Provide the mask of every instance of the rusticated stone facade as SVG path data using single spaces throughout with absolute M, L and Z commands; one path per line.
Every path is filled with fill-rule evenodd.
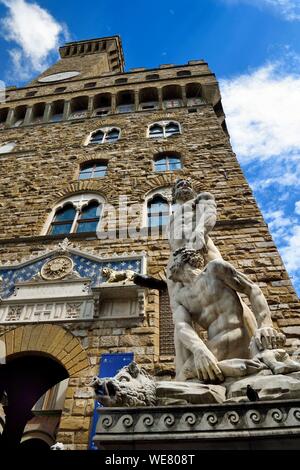
M 9 142 L 17 144 L 10 153 L 0 153 L 1 182 L 0 189 L 0 258 L 3 266 L 36 259 L 47 249 L 49 254 L 67 236 L 75 250 L 98 258 L 119 259 L 134 252 L 134 256 L 147 258 L 147 274 L 162 278 L 169 254 L 166 236 L 149 236 L 144 229 L 136 240 L 124 233 L 124 211 L 118 212 L 120 197 L 127 195 L 128 207 L 139 203 L 145 212 L 140 217 L 142 230 L 147 218 L 145 201 L 148 194 L 156 189 L 170 187 L 177 177 L 190 177 L 197 191 L 211 191 L 217 200 L 218 222 L 211 236 L 224 257 L 260 285 L 269 303 L 275 324 L 284 330 L 289 350 L 296 350 L 300 342 L 300 305 L 285 268 L 230 145 L 216 79 L 204 61 L 192 61 L 183 66 L 166 65 L 154 70 L 138 69 L 124 73 L 122 52 L 119 38 L 109 38 L 109 46 L 97 47 L 88 41 L 72 44 L 62 49 L 60 61 L 26 87 L 10 91 L 8 99 L 0 108 L 0 146 Z M 0 337 L 5 341 L 7 359 L 21 352 L 44 352 L 64 365 L 70 377 L 58 430 L 53 431 L 53 438 L 63 442 L 69 449 L 86 449 L 88 443 L 93 405 L 91 390 L 87 386 L 89 378 L 98 372 L 101 353 L 133 352 L 137 363 L 158 375 L 173 376 L 173 357 L 160 351 L 160 326 L 167 329 L 161 335 L 172 334 L 171 322 L 159 322 L 159 291 L 145 290 L 141 315 L 130 318 L 101 319 L 100 311 L 103 298 L 96 291 L 94 318 L 44 323 L 37 327 L 35 323 L 7 322 L 0 324 Z M 102 232 L 108 229 L 108 205 L 115 207 L 118 220 L 119 238 L 98 239 L 95 233 L 49 235 L 47 230 L 56 204 L 70 196 L 83 193 L 99 194 L 105 201 L 101 222 Z M 148 138 L 148 127 L 158 121 L 177 121 L 180 125 L 180 133 L 164 138 Z M 161 153 L 180 154 L 182 163 L 182 170 L 157 172 L 154 166 L 154 157 Z M 95 145 L 86 145 L 89 134 L 102 127 L 120 128 L 120 137 L 117 141 Z M 79 173 L 83 163 L 92 161 L 107 163 L 107 175 L 102 177 L 79 180 Z M 37 81 L 50 75 L 78 69 L 81 75 L 61 82 L 46 83 Z M 61 102 L 58 122 L 50 122 L 57 102 Z M 66 88 L 65 92 L 55 92 L 60 87 Z M 26 425 L 35 429 L 36 422 Z M 143 105 L 154 102 L 149 109 Z M 34 97 L 25 95 L 35 92 Z

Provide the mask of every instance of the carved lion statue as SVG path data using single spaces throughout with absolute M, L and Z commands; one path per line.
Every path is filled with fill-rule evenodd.
M 142 369 L 140 369 L 134 361 L 129 365 L 124 367 L 112 378 L 105 378 L 101 379 L 97 377 L 93 378 L 90 384 L 94 389 L 96 398 L 102 405 L 109 407 L 125 407 L 148 406 L 156 406 L 156 385 L 154 381 L 148 373 Z
M 121 282 L 123 281 L 123 283 L 129 282 L 133 282 L 134 276 L 136 274 L 134 271 L 130 270 L 125 270 L 119 271 L 106 267 L 102 269 L 102 274 L 108 283 Z

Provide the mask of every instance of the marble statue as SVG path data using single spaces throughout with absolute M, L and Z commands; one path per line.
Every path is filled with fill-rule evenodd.
M 174 213 L 171 217 L 168 231 L 171 253 L 167 268 L 168 288 L 175 329 L 174 333 L 175 351 L 176 379 L 180 381 L 195 379 L 210 383 L 223 382 L 226 377 L 240 377 L 253 374 L 265 369 L 271 370 L 273 374 L 294 372 L 300 370 L 300 363 L 291 360 L 288 355 L 282 348 L 285 342 L 285 336 L 274 328 L 267 302 L 260 288 L 242 273 L 238 271 L 229 263 L 224 260 L 209 236 L 216 222 L 216 205 L 213 195 L 206 192 L 196 195 L 189 180 L 179 179 L 175 184 L 173 190 Z M 195 323 L 206 330 L 209 337 L 205 345 L 194 328 Z M 251 309 L 241 300 L 240 294 L 246 295 L 250 301 Z
M 170 279 L 176 284 L 172 292 L 173 298 L 173 313 L 176 335 L 189 353 L 176 359 L 179 372 L 177 379 L 182 380 L 192 377 L 191 372 L 194 368 L 195 375 L 200 381 L 221 382 L 227 377 L 249 375 L 263 369 L 270 368 L 273 373 L 288 373 L 300 370 L 300 363 L 291 360 L 282 348 L 285 342 L 285 336 L 273 327 L 269 308 L 261 289 L 243 274 L 238 271 L 229 263 L 221 259 L 208 262 L 206 266 L 201 251 L 182 248 L 173 253 L 173 263 L 170 267 Z M 243 307 L 237 293 L 243 293 L 249 298 L 254 316 L 258 326 L 251 339 L 244 324 Z M 193 327 L 193 322 L 206 329 L 208 338 L 205 345 Z
M 300 362 L 292 359 L 284 349 L 285 337 L 273 324 L 269 307 L 261 289 L 245 275 L 224 259 L 210 237 L 210 233 L 214 227 L 217 219 L 216 203 L 213 195 L 207 192 L 196 195 L 189 180 L 179 178 L 173 188 L 174 211 L 170 219 L 168 235 L 171 252 L 166 271 L 167 283 L 174 325 L 176 379 L 172 381 L 156 380 L 133 363 L 125 367 L 113 378 L 102 379 L 94 378 L 92 384 L 97 398 L 104 406 L 148 406 L 178 404 L 222 403 L 228 401 L 248 401 L 246 388 L 250 386 L 258 393 L 261 400 L 300 398 Z M 108 282 L 117 282 L 113 272 L 107 274 Z M 199 328 L 206 331 L 207 339 L 203 340 L 198 333 Z M 241 295 L 248 298 L 249 306 L 242 300 Z
M 90 384 L 94 389 L 96 399 L 103 405 L 117 407 L 123 406 L 127 407 L 132 406 L 154 406 L 156 403 L 155 382 L 144 370 L 139 368 L 135 362 L 132 363 L 124 367 L 112 378 L 105 378 L 101 379 L 95 376 Z
M 94 377 L 89 385 L 94 389 L 95 398 L 105 407 L 139 407 L 175 404 L 202 403 L 222 403 L 225 399 L 225 388 L 219 385 L 207 385 L 195 383 L 168 381 L 157 381 L 149 374 L 134 362 L 124 367 L 112 378 L 102 378 Z

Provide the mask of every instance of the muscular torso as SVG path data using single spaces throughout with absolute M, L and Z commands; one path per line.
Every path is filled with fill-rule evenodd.
M 175 301 L 182 305 L 191 315 L 193 320 L 208 332 L 208 340 L 207 345 L 217 358 L 218 360 L 227 359 L 235 357 L 248 357 L 249 353 L 245 346 L 244 338 L 246 333 L 243 322 L 243 308 L 240 300 L 237 294 L 222 281 L 209 275 L 204 270 L 191 285 L 185 286 L 176 283 L 175 293 Z
M 182 204 L 176 204 L 174 214 L 170 217 L 169 232 L 169 241 L 172 252 L 184 246 L 188 248 L 199 249 L 203 247 L 207 235 L 215 225 L 216 219 L 216 208 L 214 198 L 208 193 L 201 193 L 197 199 L 192 199 Z
M 169 228 L 169 241 L 171 248 L 173 252 L 179 248 L 183 246 L 187 246 L 192 237 L 192 233 L 195 227 L 196 216 L 195 211 L 193 208 L 193 201 L 191 200 L 183 205 L 176 208 L 174 214 L 171 216 Z

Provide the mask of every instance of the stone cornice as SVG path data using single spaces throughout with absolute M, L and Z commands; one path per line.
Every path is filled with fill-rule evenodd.
M 101 408 L 94 438 L 94 443 L 108 450 L 116 449 L 121 444 L 123 449 L 143 448 L 147 442 L 158 449 L 167 442 L 176 440 L 176 448 L 184 450 L 186 445 L 197 444 L 198 449 L 207 442 L 215 441 L 217 446 L 223 441 L 243 440 L 248 440 L 254 437 L 280 439 L 285 437 L 290 438 L 291 434 L 299 439 L 300 433 L 300 400 L 296 400 L 281 400 L 253 402 L 214 404 L 147 407 L 135 408 Z

